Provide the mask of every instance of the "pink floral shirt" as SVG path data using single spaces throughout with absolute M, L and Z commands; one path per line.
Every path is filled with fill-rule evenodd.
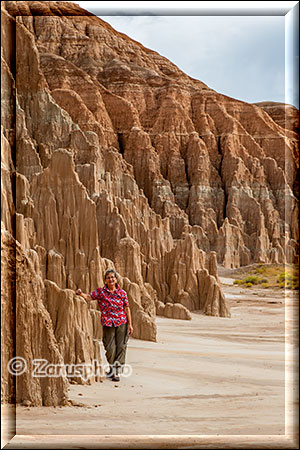
M 97 300 L 101 313 L 101 326 L 113 326 L 117 327 L 127 322 L 127 316 L 124 308 L 129 306 L 127 295 L 125 291 L 121 289 L 118 284 L 114 292 L 110 292 L 106 284 L 103 288 L 99 288 L 89 294 L 93 300 Z

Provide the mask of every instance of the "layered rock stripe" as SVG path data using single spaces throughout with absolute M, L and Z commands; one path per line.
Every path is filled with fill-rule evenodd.
M 50 362 L 73 364 L 87 362 L 100 357 L 98 341 L 102 335 L 96 301 L 87 306 L 73 291 L 77 288 L 90 292 L 103 284 L 103 274 L 107 268 L 114 268 L 119 274 L 119 284 L 128 294 L 134 325 L 134 338 L 156 340 L 155 314 L 173 318 L 190 319 L 189 310 L 199 310 L 205 314 L 226 317 L 231 316 L 217 277 L 217 263 L 231 268 L 255 262 L 295 262 L 298 252 L 298 207 L 297 198 L 298 138 L 294 120 L 282 120 L 282 105 L 252 105 L 221 95 L 198 80 L 192 79 L 164 57 L 115 30 L 105 22 L 69 2 L 2 2 L 2 219 L 3 275 L 2 308 L 5 313 L 3 336 L 6 343 L 2 361 L 5 365 L 13 353 L 12 347 L 30 363 L 34 358 L 47 357 Z M 67 401 L 67 379 L 32 380 L 29 372 L 19 377 L 16 390 L 10 374 L 5 374 L 3 399 L 34 404 L 61 404 Z

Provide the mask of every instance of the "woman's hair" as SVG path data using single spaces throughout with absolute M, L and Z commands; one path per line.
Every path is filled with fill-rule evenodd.
M 106 270 L 104 277 L 104 279 L 106 279 L 109 273 L 113 273 L 113 274 L 117 279 L 117 274 L 115 270 L 111 269 L 107 269 L 109 270 Z

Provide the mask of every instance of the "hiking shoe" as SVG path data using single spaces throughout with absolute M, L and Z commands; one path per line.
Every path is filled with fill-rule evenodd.
M 114 375 L 112 378 L 112 381 L 119 382 L 120 381 L 120 377 L 118 375 Z

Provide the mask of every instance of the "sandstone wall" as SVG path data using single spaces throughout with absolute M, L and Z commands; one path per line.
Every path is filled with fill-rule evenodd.
M 260 102 L 254 104 L 258 106 L 268 113 L 275 122 L 283 128 L 290 130 L 299 135 L 299 112 L 297 108 L 291 105 L 275 102 Z
M 41 7 L 36 1 L 33 16 L 39 7 L 45 17 L 23 16 L 21 21 L 32 34 L 39 55 L 40 65 L 54 100 L 82 130 L 93 149 L 87 150 L 76 133 L 76 157 L 76 162 L 83 165 L 95 161 L 97 177 L 103 169 L 103 149 L 114 148 L 132 168 L 132 175 L 154 211 L 163 218 L 169 218 L 170 230 L 174 239 L 182 239 L 186 225 L 191 225 L 190 232 L 196 237 L 198 247 L 207 251 L 216 251 L 218 262 L 228 267 L 236 267 L 253 262 L 291 262 L 297 260 L 298 248 L 298 227 L 295 222 L 298 212 L 298 136 L 296 128 L 296 112 L 290 108 L 285 109 L 286 122 L 280 109 L 265 103 L 251 105 L 219 94 L 200 82 L 189 77 L 170 62 L 155 52 L 147 49 L 123 34 L 118 33 L 102 20 L 92 16 L 77 17 L 78 9 L 70 5 L 68 15 L 64 4 L 64 17 L 56 17 L 50 1 Z M 48 138 L 39 151 L 41 158 L 45 159 L 44 153 L 52 153 Z M 17 6 L 12 1 L 8 9 L 15 14 Z M 97 189 L 95 185 L 89 187 L 91 193 Z M 73 10 L 74 17 L 68 17 Z
M 298 233 L 296 189 L 297 157 L 297 139 L 294 131 L 285 129 L 260 107 L 240 102 L 217 93 L 200 81 L 190 78 L 169 61 L 115 30 L 98 18 L 67 2 L 2 2 L 2 149 L 2 222 L 3 270 L 2 299 L 4 350 L 2 361 L 5 368 L 12 355 L 17 354 L 26 360 L 30 369 L 34 358 L 44 358 L 53 364 L 80 364 L 100 360 L 99 343 L 102 333 L 96 301 L 88 305 L 73 293 L 77 287 L 88 293 L 102 285 L 106 268 L 118 270 L 120 286 L 127 291 L 133 318 L 135 338 L 156 341 L 155 315 L 190 320 L 190 310 L 199 310 L 204 314 L 225 317 L 231 316 L 217 276 L 217 262 L 233 268 L 252 262 L 292 262 L 296 259 Z M 10 373 L 3 373 L 3 400 L 36 405 L 67 404 L 67 377 L 32 379 L 29 370 L 17 379 L 17 387 Z M 74 382 L 87 383 L 83 377 L 71 378 Z M 87 380 L 91 382 L 100 380 L 100 375 Z

